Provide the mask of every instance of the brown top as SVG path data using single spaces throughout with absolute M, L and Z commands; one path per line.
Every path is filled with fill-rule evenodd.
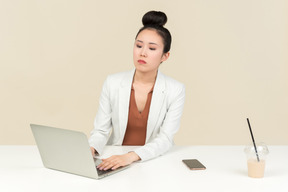
M 153 86 L 152 88 L 148 94 L 146 103 L 143 111 L 139 113 L 136 103 L 134 90 L 133 86 L 132 86 L 130 98 L 129 112 L 128 117 L 128 121 L 126 131 L 122 145 L 144 145 L 145 143 L 146 137 L 147 123 L 149 112 L 152 95 L 153 91 Z

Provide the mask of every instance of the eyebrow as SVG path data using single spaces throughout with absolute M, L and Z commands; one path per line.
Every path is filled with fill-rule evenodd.
M 149 44 L 155 45 L 159 46 L 158 45 L 157 43 L 149 42 Z M 144 43 L 144 42 L 140 40 L 136 40 L 137 42 Z

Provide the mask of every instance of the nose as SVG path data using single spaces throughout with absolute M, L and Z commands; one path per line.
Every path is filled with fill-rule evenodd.
M 146 48 L 143 47 L 140 53 L 140 56 L 144 57 L 148 57 L 147 56 Z

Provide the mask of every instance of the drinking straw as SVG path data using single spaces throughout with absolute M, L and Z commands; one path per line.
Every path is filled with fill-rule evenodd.
M 247 118 L 247 120 L 250 132 L 252 139 L 256 154 L 258 163 L 260 160 L 259 161 L 259 156 L 257 150 L 257 149 L 253 135 L 249 120 L 249 118 Z

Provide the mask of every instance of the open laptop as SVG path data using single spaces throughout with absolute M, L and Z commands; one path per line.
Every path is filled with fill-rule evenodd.
M 43 163 L 43 165 L 47 168 L 83 176 L 95 179 L 100 179 L 104 177 L 120 171 L 128 167 L 128 166 L 117 168 L 119 169 L 114 170 L 100 171 L 95 167 L 101 163 L 100 159 L 93 158 L 88 141 L 87 136 L 83 133 L 76 131 L 69 130 L 34 124 L 30 125 Z

